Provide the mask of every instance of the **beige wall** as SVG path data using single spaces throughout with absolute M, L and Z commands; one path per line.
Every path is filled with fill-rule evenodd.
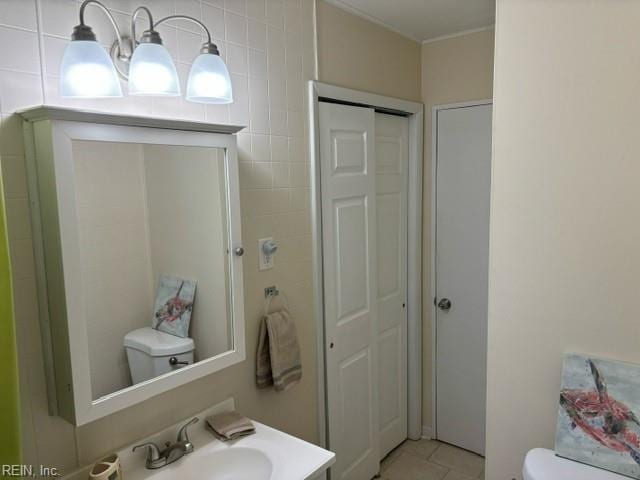
M 383 27 L 334 6 L 322 0 L 317 1 L 318 58 L 318 72 L 320 81 L 354 89 L 411 100 L 420 101 L 420 44 Z
M 494 30 L 484 31 L 428 43 L 422 45 L 422 100 L 425 105 L 424 164 L 423 225 L 423 425 L 433 427 L 432 410 L 433 405 L 432 364 L 432 338 L 431 319 L 432 307 L 430 274 L 431 264 L 431 193 L 432 110 L 433 106 L 468 101 L 492 98 Z
M 0 153 L 10 241 L 19 360 L 24 463 L 57 466 L 64 473 L 197 412 L 233 394 L 240 412 L 310 441 L 317 440 L 315 349 L 315 327 L 313 312 L 307 140 L 305 102 L 306 81 L 314 77 L 313 0 L 226 2 L 224 12 L 219 1 L 188 0 L 153 2 L 152 9 L 156 16 L 170 14 L 176 5 L 178 12 L 200 17 L 213 28 L 214 39 L 229 63 L 236 102 L 230 106 L 193 104 L 178 98 L 129 97 L 92 101 L 61 99 L 58 94 L 58 72 L 62 52 L 74 25 L 78 23 L 78 1 L 45 0 L 33 0 L 2 0 L 2 22 L 0 36 L 3 44 L 15 46 L 0 53 Z M 15 109 L 43 103 L 104 111 L 247 125 L 238 138 L 244 245 L 248 248 L 244 260 L 247 361 L 77 429 L 60 418 L 48 416 L 38 322 L 34 266 L 21 129 Z M 303 383 L 286 392 L 258 391 L 254 385 L 254 355 L 264 287 L 275 284 L 286 292 L 298 330 L 302 349 Z M 176 63 L 184 87 L 186 74 L 202 40 L 189 24 L 162 29 L 165 42 Z M 259 273 L 257 263 L 257 239 L 272 236 L 280 243 L 274 269 Z M 96 32 L 100 41 L 109 46 L 114 37 L 97 11 L 88 12 L 88 22 L 97 22 Z M 120 11 L 130 13 L 140 2 L 123 0 L 117 2 Z M 117 14 L 122 28 L 127 28 L 125 15 Z
M 640 363 L 640 309 L 639 284 L 640 272 L 638 202 L 640 191 L 640 119 L 638 22 L 640 3 L 623 0 L 598 1 L 558 0 L 551 2 L 523 0 L 498 0 L 490 259 L 487 467 L 487 479 L 520 478 L 524 452 L 533 447 L 553 447 L 563 352 L 576 352 Z

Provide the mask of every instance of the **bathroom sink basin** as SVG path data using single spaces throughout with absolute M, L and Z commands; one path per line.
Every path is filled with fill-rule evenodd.
M 172 480 L 177 478 L 199 480 L 272 480 L 273 465 L 268 456 L 261 451 L 253 448 L 235 447 L 217 451 L 203 452 L 198 455 L 194 454 L 186 457 L 166 467 L 156 470 L 147 470 L 146 475 L 141 471 L 136 473 L 141 473 L 146 480 Z
M 246 479 L 259 480 L 270 480 L 273 469 L 273 464 L 263 452 L 255 449 L 238 447 L 216 452 L 209 455 L 198 458 L 194 458 L 192 462 L 188 462 L 188 470 L 193 471 L 193 478 L 198 478 L 204 480 L 242 480 Z

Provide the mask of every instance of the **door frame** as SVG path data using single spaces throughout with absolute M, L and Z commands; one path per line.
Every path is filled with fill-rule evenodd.
M 437 153 L 438 113 L 441 111 L 455 109 L 489 105 L 493 105 L 493 98 L 479 100 L 436 105 L 432 106 L 432 136 L 431 159 L 431 220 L 430 231 L 431 241 L 430 256 L 431 264 L 430 279 L 431 287 L 430 291 L 431 299 L 430 305 L 431 315 L 431 337 L 432 367 L 431 377 L 432 379 L 432 438 L 437 439 L 438 435 L 437 408 L 437 308 L 435 303 L 436 293 L 436 280 L 437 276 L 436 267 L 436 258 L 437 250 L 436 246 L 437 220 Z
M 309 146 L 310 152 L 312 248 L 314 288 L 314 312 L 316 327 L 317 391 L 319 445 L 327 447 L 326 382 L 325 375 L 326 371 L 324 309 L 321 190 L 319 128 L 319 103 L 321 99 L 341 104 L 373 108 L 382 113 L 401 113 L 406 115 L 409 121 L 409 178 L 407 208 L 408 221 L 407 242 L 408 265 L 407 270 L 407 352 L 408 356 L 407 397 L 407 432 L 410 439 L 419 440 L 422 436 L 422 289 L 421 266 L 422 243 L 423 132 L 424 104 L 350 89 L 312 80 L 308 84 Z

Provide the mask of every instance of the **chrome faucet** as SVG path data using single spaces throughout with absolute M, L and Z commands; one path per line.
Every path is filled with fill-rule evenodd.
M 194 447 L 188 436 L 188 427 L 198 422 L 198 417 L 194 417 L 179 429 L 176 442 L 172 444 L 171 442 L 166 442 L 165 448 L 161 450 L 155 443 L 149 442 L 134 446 L 132 450 L 135 451 L 140 448 L 147 447 L 146 469 L 156 469 L 161 468 L 174 462 L 193 451 Z

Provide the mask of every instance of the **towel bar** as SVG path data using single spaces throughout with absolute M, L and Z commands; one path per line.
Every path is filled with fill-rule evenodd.
M 279 291 L 275 285 L 273 286 L 267 287 L 264 289 L 264 293 L 266 299 L 267 298 L 279 295 L 280 292 Z

